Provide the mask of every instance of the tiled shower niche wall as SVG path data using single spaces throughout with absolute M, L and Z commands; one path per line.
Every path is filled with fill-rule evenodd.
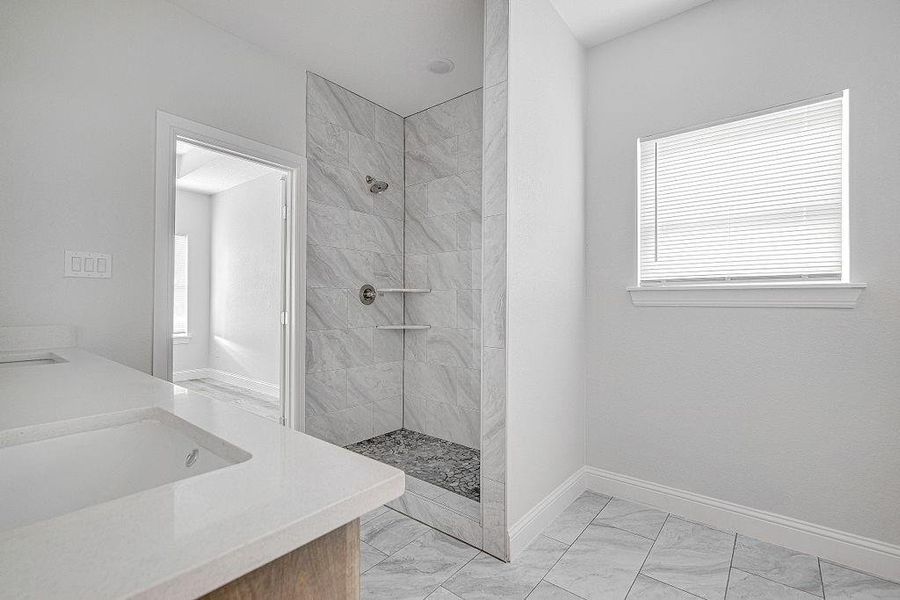
M 480 445 L 481 317 L 482 91 L 478 89 L 405 118 L 406 166 L 405 278 L 407 287 L 431 289 L 431 293 L 406 295 L 406 323 L 431 325 L 431 329 L 407 331 L 405 339 L 404 427 L 478 449 Z
M 404 141 L 403 118 L 311 72 L 307 82 L 308 229 L 307 262 L 306 433 L 342 446 L 402 428 L 402 376 L 403 340 L 402 331 L 374 329 L 376 325 L 401 323 L 403 314 L 401 296 L 392 294 L 381 296 L 369 307 L 358 301 L 358 290 L 367 282 L 378 288 L 402 286 Z M 369 191 L 365 180 L 366 174 L 388 182 L 390 188 L 377 196 Z

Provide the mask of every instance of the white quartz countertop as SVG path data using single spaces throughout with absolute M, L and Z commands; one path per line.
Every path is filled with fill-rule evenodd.
M 0 369 L 0 432 L 81 417 L 157 406 L 253 455 L 250 460 L 0 533 L 0 599 L 196 598 L 400 496 L 404 490 L 403 472 L 353 453 L 79 349 L 53 349 L 66 363 Z

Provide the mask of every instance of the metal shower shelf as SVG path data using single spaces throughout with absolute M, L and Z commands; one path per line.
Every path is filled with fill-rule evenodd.
M 431 292 L 431 289 L 417 288 L 386 288 L 382 289 L 378 289 L 377 292 L 380 293 L 427 293 Z
M 428 325 L 376 325 L 375 329 L 396 330 L 423 330 L 428 329 L 432 326 Z

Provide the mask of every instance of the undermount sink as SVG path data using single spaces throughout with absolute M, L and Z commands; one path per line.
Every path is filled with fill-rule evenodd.
M 62 363 L 69 362 L 61 357 L 51 352 L 33 352 L 31 353 L 6 353 L 0 354 L 0 368 L 6 368 L 26 366 L 33 366 Z
M 252 458 L 249 453 L 159 408 L 144 408 L 99 415 L 0 432 L 0 501 L 0 531 L 8 530 L 240 463 Z

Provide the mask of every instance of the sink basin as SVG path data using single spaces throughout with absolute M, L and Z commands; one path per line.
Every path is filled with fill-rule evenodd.
M 0 432 L 0 527 L 0 531 L 11 529 L 233 465 L 252 458 L 249 453 L 159 408 L 144 408 L 122 412 L 105 414 Z
M 5 368 L 27 366 L 34 366 L 69 362 L 59 356 L 50 352 L 33 352 L 31 353 L 0 353 L 0 368 Z

